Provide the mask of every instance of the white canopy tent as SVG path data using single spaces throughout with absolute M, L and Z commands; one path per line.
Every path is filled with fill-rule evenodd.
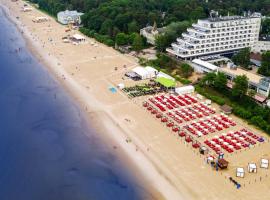
M 194 86 L 188 85 L 190 86 L 179 87 L 175 89 L 175 92 L 180 95 L 181 94 L 186 94 L 193 93 L 195 90 Z
M 257 167 L 255 163 L 249 163 L 248 166 L 248 172 L 251 173 L 257 173 Z
M 149 78 L 148 71 L 143 67 L 139 66 L 132 69 L 132 71 L 138 75 L 142 80 Z
M 154 68 L 149 66 L 146 66 L 145 69 L 148 73 L 149 78 L 153 78 L 157 76 L 158 72 L 159 71 Z
M 169 79 L 176 81 L 174 80 L 176 79 L 167 74 L 160 71 L 157 75 L 157 78 L 163 77 Z
M 269 165 L 269 160 L 267 159 L 261 159 L 261 168 L 263 168 L 268 169 Z
M 244 168 L 237 168 L 236 171 L 236 177 L 239 177 L 244 178 L 245 172 L 244 173 Z

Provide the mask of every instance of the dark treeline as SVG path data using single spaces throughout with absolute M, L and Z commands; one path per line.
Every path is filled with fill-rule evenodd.
M 243 14 L 244 11 L 258 11 L 265 15 L 270 15 L 270 0 L 225 0 L 221 1 L 211 0 L 205 1 L 207 0 L 30 0 L 34 3 L 39 3 L 40 8 L 54 15 L 56 15 L 59 11 L 67 9 L 75 9 L 84 12 L 85 14 L 82 19 L 84 27 L 97 33 L 102 35 L 106 35 L 114 39 L 118 32 L 123 32 L 129 34 L 133 32 L 138 32 L 140 28 L 144 27 L 148 24 L 152 25 L 155 21 L 160 26 L 164 26 L 176 21 L 191 21 L 206 17 L 209 15 L 210 10 L 217 10 L 222 15 Z

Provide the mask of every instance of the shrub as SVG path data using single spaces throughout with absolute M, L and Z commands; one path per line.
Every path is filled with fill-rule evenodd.
M 239 116 L 244 119 L 250 119 L 252 117 L 252 113 L 245 108 L 241 107 L 237 105 L 234 105 L 233 108 L 233 113 L 238 116 Z
M 261 116 L 253 116 L 250 120 L 250 122 L 254 125 L 259 127 L 264 130 L 266 130 L 267 126 L 268 125 L 266 121 L 265 122 Z
M 225 104 L 225 100 L 222 98 L 218 96 L 214 95 L 212 95 L 204 91 L 201 87 L 197 86 L 195 88 L 197 92 L 209 99 L 215 102 L 220 105 L 224 105 Z

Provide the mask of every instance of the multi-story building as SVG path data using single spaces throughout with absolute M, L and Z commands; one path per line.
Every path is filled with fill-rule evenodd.
M 155 41 L 157 36 L 161 34 L 163 34 L 165 29 L 163 28 L 157 28 L 157 26 L 155 22 L 153 26 L 148 26 L 140 30 L 140 35 L 144 36 L 146 39 L 147 43 L 154 45 L 155 45 Z
M 256 13 L 250 14 L 250 13 L 244 16 L 219 16 L 217 14 L 206 19 L 200 20 L 195 24 L 192 24 L 192 27 L 187 29 L 187 32 L 183 33 L 181 38 L 177 38 L 177 43 L 172 43 L 171 48 L 167 48 L 167 52 L 172 54 L 183 59 L 191 59 L 198 58 L 202 56 L 217 54 L 223 55 L 235 52 L 243 48 L 249 47 L 251 48 L 258 42 L 261 23 L 261 13 Z

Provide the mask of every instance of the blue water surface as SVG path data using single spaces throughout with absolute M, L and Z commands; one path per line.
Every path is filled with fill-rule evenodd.
M 29 52 L 21 35 L 13 24 L 5 16 L 0 9 L 0 136 L 0 200 L 125 200 L 134 200 L 150 198 L 134 179 L 128 170 L 114 153 L 112 146 L 104 146 L 101 140 L 96 137 L 96 133 L 89 127 L 78 107 L 46 70 Z

